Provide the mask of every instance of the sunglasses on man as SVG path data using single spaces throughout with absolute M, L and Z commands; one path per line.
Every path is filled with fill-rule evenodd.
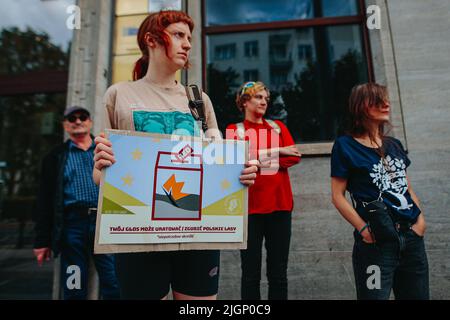
M 83 122 L 89 119 L 89 116 L 87 114 L 73 115 L 74 114 L 67 116 L 66 119 L 68 121 L 71 123 L 75 123 L 77 120 L 78 119 L 82 122 Z

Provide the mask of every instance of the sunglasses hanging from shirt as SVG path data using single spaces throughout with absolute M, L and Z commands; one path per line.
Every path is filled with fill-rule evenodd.
M 205 133 L 208 129 L 205 116 L 204 103 L 201 96 L 200 91 L 197 85 L 190 85 L 185 87 L 186 92 L 189 102 L 189 106 L 192 115 L 196 121 L 201 121 L 202 125 L 202 129 Z

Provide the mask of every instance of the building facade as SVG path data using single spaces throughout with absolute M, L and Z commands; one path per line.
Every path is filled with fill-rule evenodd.
M 412 185 L 422 202 L 428 226 L 426 238 L 430 268 L 431 295 L 433 299 L 450 299 L 450 213 L 449 209 L 450 163 L 450 92 L 450 24 L 449 19 L 450 1 L 392 0 L 372 0 L 238 1 L 192 0 L 182 1 L 130 0 L 102 1 L 78 0 L 82 15 L 82 28 L 75 33 L 71 49 L 68 91 L 68 104 L 82 103 L 92 109 L 98 133 L 102 115 L 102 97 L 109 84 L 130 79 L 133 64 L 140 56 L 135 41 L 137 27 L 148 12 L 166 7 L 179 8 L 189 13 L 196 23 L 190 69 L 178 76 L 183 82 L 200 84 L 213 100 L 220 128 L 239 119 L 233 100 L 235 90 L 245 80 L 262 80 L 271 88 L 273 96 L 282 96 L 281 108 L 271 116 L 286 121 L 304 157 L 302 163 L 290 170 L 295 202 L 293 228 L 288 276 L 290 299 L 355 299 L 355 293 L 351 259 L 352 229 L 331 204 L 329 168 L 331 145 L 344 126 L 342 116 L 351 87 L 360 82 L 375 81 L 388 86 L 391 101 L 393 130 L 391 134 L 401 140 L 407 148 L 412 162 L 409 174 Z M 239 299 L 240 277 L 239 251 L 223 251 L 219 299 Z M 379 13 L 380 28 L 367 29 L 368 7 Z
M 345 107 L 351 85 L 371 80 L 388 86 L 391 101 L 393 129 L 391 133 L 402 141 L 409 151 L 412 162 L 409 175 L 414 189 L 422 201 L 428 225 L 426 240 L 430 269 L 431 296 L 435 299 L 450 299 L 450 249 L 450 218 L 448 209 L 450 178 L 450 111 L 448 103 L 450 94 L 449 28 L 450 3 L 438 1 L 426 4 L 420 0 L 314 1 L 276 1 L 277 6 L 270 6 L 271 1 L 228 1 L 171 1 L 170 6 L 180 6 L 192 16 L 196 24 L 191 58 L 192 68 L 180 76 L 184 82 L 202 84 L 213 101 L 221 128 L 239 117 L 224 115 L 235 111 L 232 98 L 237 86 L 246 80 L 263 80 L 275 93 L 282 94 L 287 112 L 286 120 L 304 156 L 303 162 L 290 170 L 295 200 L 293 233 L 288 274 L 290 299 L 355 299 L 354 281 L 351 262 L 352 230 L 331 204 L 329 165 L 332 142 L 339 132 L 341 107 Z M 219 297 L 225 299 L 239 299 L 240 273 L 239 252 L 226 250 L 222 255 L 222 265 Z M 87 44 L 98 43 L 98 48 L 117 47 L 118 37 L 113 37 L 111 45 L 108 33 L 134 34 L 116 29 L 121 17 L 117 13 L 118 2 L 128 2 L 124 0 L 114 3 L 84 1 L 101 17 L 112 17 L 113 22 L 101 37 Z M 102 52 L 103 65 L 93 64 L 93 68 L 105 70 L 116 80 L 114 68 L 117 50 L 112 53 Z M 367 10 L 372 4 L 379 10 L 380 29 L 366 28 Z M 98 97 L 111 81 L 105 76 L 101 87 Z M 136 61 L 139 55 L 136 50 L 128 62 Z M 97 102 L 95 112 L 101 112 L 101 103 Z M 132 70 L 130 65 L 117 68 Z M 213 83 L 222 85 L 216 88 Z

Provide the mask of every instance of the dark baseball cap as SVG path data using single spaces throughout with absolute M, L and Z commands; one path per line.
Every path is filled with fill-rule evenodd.
M 74 106 L 67 108 L 64 113 L 64 118 L 66 118 L 73 113 L 78 112 L 83 112 L 90 116 L 90 112 L 86 109 L 80 106 Z

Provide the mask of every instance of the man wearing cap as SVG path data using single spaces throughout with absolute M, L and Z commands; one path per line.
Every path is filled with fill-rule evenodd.
M 61 255 L 61 284 L 64 289 L 64 299 L 87 299 L 88 264 L 92 255 L 99 276 L 100 290 L 103 299 L 119 299 L 118 283 L 116 278 L 114 256 L 110 255 L 94 255 L 93 251 L 98 193 L 98 187 L 92 180 L 94 150 L 95 144 L 90 133 L 92 122 L 89 111 L 82 107 L 75 106 L 65 109 L 63 127 L 69 138 L 66 142 L 56 147 L 43 158 L 41 177 L 36 214 L 34 251 L 38 264 L 42 265 L 44 260 L 50 260 L 52 250 L 55 256 Z

